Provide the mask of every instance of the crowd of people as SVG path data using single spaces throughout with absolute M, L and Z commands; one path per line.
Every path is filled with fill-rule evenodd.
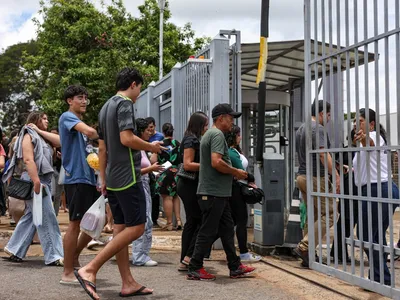
M 42 225 L 37 225 L 32 211 L 33 199 L 24 201 L 24 211 L 9 242 L 4 249 L 10 261 L 22 262 L 36 234 L 44 252 L 44 264 L 63 267 L 60 283 L 65 285 L 80 284 L 92 299 L 99 299 L 96 287 L 96 277 L 99 270 L 111 257 L 115 255 L 122 280 L 121 297 L 152 294 L 154 290 L 135 282 L 129 265 L 153 267 L 159 264 L 150 257 L 153 226 L 158 226 L 160 199 L 167 224 L 160 224 L 161 230 L 183 230 L 181 256 L 177 270 L 187 272 L 187 280 L 215 280 L 215 276 L 207 272 L 203 265 L 204 258 L 209 256 L 214 242 L 220 237 L 227 257 L 230 278 L 239 278 L 254 272 L 255 268 L 243 265 L 242 261 L 256 262 L 262 258 L 250 253 L 247 248 L 247 205 L 241 197 L 238 181 L 245 181 L 255 188 L 254 177 L 246 172 L 248 163 L 240 148 L 240 128 L 234 125 L 234 119 L 240 117 L 242 113 L 234 112 L 228 104 L 220 104 L 212 109 L 212 128 L 208 129 L 210 120 L 204 112 L 196 112 L 191 116 L 182 141 L 174 139 L 174 126 L 170 123 L 163 124 L 161 133 L 156 131 L 155 121 L 152 117 L 135 119 L 133 106 L 139 95 L 144 80 L 136 69 L 126 67 L 117 74 L 117 93 L 104 104 L 98 115 L 98 127 L 90 126 L 83 121 L 89 101 L 87 89 L 78 85 L 69 86 L 64 93 L 64 99 L 69 109 L 59 117 L 58 128 L 48 130 L 48 119 L 45 113 L 34 111 L 28 117 L 25 126 L 17 132 L 9 151 L 0 146 L 0 168 L 4 168 L 3 179 L 5 186 L 17 177 L 25 182 L 31 182 L 33 187 L 32 196 L 42 194 Z M 112 231 L 113 235 L 94 259 L 85 266 L 80 266 L 79 255 L 89 243 L 97 242 L 79 228 L 82 218 L 102 193 L 107 197 L 107 224 L 104 231 Z M 60 206 L 69 214 L 69 223 L 63 241 L 57 219 Z M 87 157 L 94 152 L 98 154 L 99 170 L 95 170 L 88 164 Z M 181 219 L 181 198 L 187 215 L 185 225 Z M 235 227 L 240 250 L 240 257 L 236 253 L 234 242 Z M 127 247 L 132 243 L 132 257 L 130 261 Z
M 117 93 L 104 104 L 98 115 L 98 126 L 90 126 L 83 121 L 89 102 L 87 89 L 78 85 L 69 86 L 63 94 L 68 110 L 59 117 L 58 128 L 48 129 L 49 120 L 45 113 L 35 111 L 29 114 L 25 125 L 0 144 L 0 167 L 3 171 L 0 199 L 0 214 L 6 214 L 5 187 L 17 177 L 23 181 L 32 183 L 32 197 L 23 201 L 9 197 L 9 211 L 17 225 L 10 240 L 4 250 L 11 262 L 22 262 L 31 244 L 36 240 L 41 244 L 46 265 L 63 267 L 60 284 L 68 285 L 79 284 L 92 299 L 99 299 L 96 287 L 97 273 L 110 258 L 115 255 L 122 280 L 121 297 L 153 294 L 153 290 L 135 281 L 129 265 L 153 267 L 159 264 L 150 257 L 153 227 L 168 231 L 183 229 L 181 251 L 178 271 L 187 272 L 187 280 L 216 280 L 204 267 L 204 259 L 210 256 L 213 243 L 220 237 L 224 249 L 231 278 L 239 278 L 255 272 L 255 267 L 243 265 L 243 261 L 256 262 L 262 259 L 247 249 L 247 233 L 248 211 L 241 190 L 243 181 L 250 187 L 257 188 L 253 175 L 247 172 L 248 161 L 240 147 L 242 130 L 233 123 L 242 114 L 233 110 L 229 104 L 218 104 L 211 111 L 212 120 L 202 111 L 191 114 L 182 142 L 174 139 L 174 126 L 166 122 L 158 133 L 154 118 L 134 118 L 134 105 L 139 95 L 144 80 L 136 69 L 126 67 L 117 74 Z M 395 183 L 388 187 L 387 153 L 383 151 L 372 151 L 369 158 L 371 173 L 367 179 L 366 164 L 366 151 L 353 151 L 353 182 L 345 181 L 344 194 L 360 192 L 366 197 L 369 183 L 371 196 L 376 197 L 379 189 L 385 199 L 391 190 L 393 198 L 399 198 L 399 192 Z M 114 233 L 103 249 L 85 266 L 80 265 L 79 256 L 83 249 L 95 241 L 80 229 L 82 218 L 102 193 L 107 197 L 107 220 L 104 231 Z M 375 111 L 362 109 L 359 113 L 359 126 L 353 128 L 350 138 L 352 143 L 361 147 L 385 146 L 387 141 L 384 128 L 376 122 Z M 348 174 L 349 170 L 339 170 L 335 158 L 328 153 L 313 154 L 312 190 L 325 193 L 325 187 L 332 191 L 331 181 L 318 174 L 328 174 L 336 179 L 336 192 L 340 191 L 340 176 Z M 312 105 L 312 149 L 330 148 L 329 138 L 325 141 L 324 126 L 330 118 L 330 105 L 321 100 Z M 303 198 L 307 197 L 306 129 L 305 123 L 296 132 L 296 144 L 299 161 L 299 172 L 296 179 Z M 336 201 L 330 197 L 321 197 L 321 207 L 328 203 L 329 210 L 321 210 L 321 229 L 316 212 L 314 231 L 315 245 L 319 243 L 319 229 L 323 239 L 328 227 L 332 227 L 337 218 L 333 214 Z M 372 239 L 378 244 L 380 233 L 386 246 L 385 233 L 389 225 L 389 205 L 383 203 L 381 219 L 377 214 L 377 202 L 372 204 Z M 306 226 L 303 238 L 295 250 L 305 267 L 309 266 L 308 242 L 309 236 Z M 369 252 L 364 248 L 368 257 L 374 256 L 369 278 L 380 282 L 379 251 Z M 42 193 L 42 225 L 36 225 L 32 198 Z M 353 210 L 354 226 L 357 222 L 360 209 L 364 225 L 369 224 L 367 201 L 359 208 L 355 200 Z M 69 216 L 68 228 L 63 240 L 57 219 L 60 206 Z M 338 229 L 342 230 L 340 217 L 345 219 L 345 237 L 351 235 L 349 202 L 345 200 L 344 214 L 340 214 Z M 347 249 L 338 237 L 339 261 L 348 261 Z M 98 154 L 99 170 L 92 169 L 86 158 L 93 153 Z M 384 263 L 384 283 L 390 285 L 392 274 Z M 12 212 L 10 203 L 22 203 L 23 213 Z M 159 224 L 160 198 L 166 223 Z M 368 226 L 363 226 L 363 232 L 357 232 L 368 242 Z M 180 207 L 181 199 L 187 220 L 182 223 Z M 235 231 L 239 248 L 239 256 L 234 245 Z M 314 210 L 318 210 L 318 197 L 314 197 Z M 132 243 L 132 257 L 130 261 L 128 248 Z M 383 253 L 383 262 L 387 261 L 387 254 Z M 376 134 L 379 126 L 380 137 Z
M 343 195 L 357 195 L 360 191 L 363 197 L 372 197 L 389 198 L 390 193 L 393 199 L 399 199 L 399 191 L 397 185 L 393 182 L 389 185 L 388 151 L 383 150 L 361 151 L 357 149 L 350 151 L 351 159 L 347 153 L 343 155 L 345 164 L 341 171 L 339 160 L 329 153 L 330 144 L 329 136 L 325 135 L 324 127 L 331 117 L 330 111 L 331 107 L 329 102 L 319 100 L 312 104 L 312 116 L 311 127 L 312 149 L 327 149 L 319 154 L 312 154 L 312 181 L 311 188 L 313 192 L 330 193 L 335 191 L 338 195 L 341 191 L 341 176 L 343 176 Z M 345 238 L 349 238 L 357 225 L 357 236 L 361 241 L 378 244 L 381 237 L 383 245 L 387 246 L 386 233 L 389 226 L 390 215 L 393 215 L 399 204 L 393 204 L 391 211 L 388 203 L 381 203 L 381 209 L 378 209 L 378 202 L 361 201 L 361 208 L 358 201 L 339 201 L 339 219 L 334 214 L 334 207 L 337 201 L 332 197 L 314 197 L 314 246 L 318 245 L 320 240 L 326 236 L 328 230 L 337 222 L 337 240 L 333 242 L 330 255 L 334 257 L 334 244 L 336 241 L 338 247 L 338 263 L 347 263 L 352 262 L 348 254 L 347 245 L 343 244 L 342 235 L 343 229 Z M 362 108 L 358 112 L 359 117 L 353 121 L 353 128 L 349 135 L 349 147 L 383 147 L 387 145 L 387 139 L 386 132 L 383 126 L 377 122 L 375 110 Z M 387 264 L 389 254 L 374 249 L 371 254 L 367 246 L 363 247 L 370 264 L 369 279 L 376 282 L 382 282 L 386 285 L 391 285 L 391 274 Z M 299 171 L 296 179 L 298 187 L 302 194 L 303 199 L 307 199 L 306 125 L 305 123 L 296 131 L 296 149 L 299 161 Z M 304 236 L 294 251 L 301 260 L 304 267 L 309 267 L 309 239 L 308 228 L 307 225 L 304 229 Z M 380 267 L 382 267 L 384 279 L 380 277 Z M 346 165 L 352 160 L 351 169 Z M 359 220 L 359 209 L 361 212 L 362 220 Z M 322 259 L 316 255 L 316 262 Z M 395 246 L 400 247 L 400 239 Z M 327 172 L 330 178 L 324 178 Z M 340 208 L 343 202 L 344 207 Z

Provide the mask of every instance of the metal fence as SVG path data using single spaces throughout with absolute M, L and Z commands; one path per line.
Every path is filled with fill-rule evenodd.
M 400 5 L 398 0 L 305 0 L 305 44 L 306 48 L 305 83 L 307 146 L 307 175 L 308 245 L 310 268 L 335 276 L 352 284 L 395 298 L 400 298 L 400 277 L 395 271 L 395 256 L 400 254 L 397 244 L 399 225 L 394 212 L 399 203 L 397 190 L 398 180 L 393 179 L 391 152 L 398 152 L 400 147 L 392 144 L 390 138 L 383 140 L 385 126 L 388 138 L 392 129 L 400 135 L 398 117 L 397 128 L 390 128 L 389 115 L 395 111 L 400 112 Z M 321 133 L 317 130 L 313 138 L 312 129 L 311 104 L 314 99 L 325 99 L 321 123 L 329 119 L 326 101 L 331 103 L 331 121 L 324 125 Z M 350 132 L 354 129 L 358 134 L 359 141 L 352 141 Z M 329 172 L 329 157 L 333 158 L 333 171 Z M 386 123 L 378 126 L 385 115 Z M 333 173 L 332 184 L 329 179 L 329 173 Z M 322 134 L 324 144 L 318 144 Z M 335 190 L 336 182 L 339 181 L 339 190 Z M 312 40 L 320 41 L 311 47 Z M 334 146 L 329 148 L 328 137 Z M 355 57 L 354 64 L 350 63 L 351 57 Z M 334 175 L 336 165 L 339 176 Z M 349 169 L 344 167 L 347 158 Z M 334 76 L 339 80 L 333 85 Z M 368 112 L 363 116 L 362 107 Z M 312 173 L 314 164 L 317 174 Z M 349 263 L 345 258 L 348 250 Z M 368 113 L 373 108 L 375 115 Z M 312 71 L 316 74 L 314 79 L 311 75 Z M 320 160 L 325 169 L 320 168 Z M 325 43 L 330 46 L 326 51 Z M 315 164 L 313 154 L 317 157 Z
M 141 94 L 136 103 L 136 117 L 143 117 L 151 116 L 155 118 L 157 124 L 160 128 L 164 122 L 171 122 L 174 126 L 174 138 L 181 140 L 191 114 L 197 111 L 202 111 L 208 115 L 211 121 L 211 110 L 217 103 L 229 103 L 229 39 L 221 35 L 219 35 L 212 40 L 210 44 L 203 50 L 196 54 L 196 58 L 190 59 L 183 64 L 177 64 L 170 73 L 157 83 L 151 83 L 148 88 Z

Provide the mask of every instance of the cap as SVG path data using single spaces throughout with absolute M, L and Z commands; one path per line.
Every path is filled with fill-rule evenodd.
M 227 114 L 230 115 L 235 118 L 239 118 L 242 114 L 242 113 L 234 111 L 229 104 L 225 103 L 221 104 L 219 104 L 214 107 L 212 111 L 212 118 L 218 117 L 218 116 Z

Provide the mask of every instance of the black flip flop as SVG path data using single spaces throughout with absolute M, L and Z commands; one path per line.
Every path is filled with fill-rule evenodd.
M 87 289 L 87 285 L 88 285 L 93 288 L 94 292 L 97 292 L 95 284 L 89 281 L 82 278 L 79 274 L 77 270 L 74 270 L 74 274 L 77 279 L 79 282 L 81 286 L 85 291 L 91 298 L 92 300 L 96 300 L 96 299 L 91 292 Z
M 12 255 L 8 257 L 1 257 L 4 259 L 11 262 L 16 263 L 22 263 L 23 261 L 22 259 L 14 255 Z
M 119 293 L 120 298 L 121 297 L 125 297 L 140 296 L 149 295 L 154 293 L 152 292 L 143 292 L 144 288 L 145 290 L 146 288 L 147 287 L 143 286 L 141 288 L 134 292 L 129 294 L 125 294 Z

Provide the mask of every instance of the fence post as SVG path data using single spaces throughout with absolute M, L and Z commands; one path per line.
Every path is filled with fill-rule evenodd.
M 184 126 L 182 118 L 182 113 L 178 113 L 183 109 L 182 104 L 182 98 L 180 92 L 180 88 L 182 83 L 179 79 L 179 71 L 182 64 L 178 63 L 171 69 L 171 99 L 172 97 L 171 104 L 171 122 L 174 127 L 174 138 L 181 141 L 183 137 Z
M 160 115 L 159 104 L 159 100 L 158 98 L 154 98 L 154 91 L 156 84 L 153 80 L 149 85 L 147 89 L 147 97 L 146 102 L 147 100 L 146 113 L 146 117 L 148 117 L 152 116 L 155 120 L 156 125 L 159 126 Z
M 210 56 L 212 60 L 212 66 L 210 72 L 210 99 L 208 115 L 211 121 L 212 120 L 211 115 L 212 108 L 216 105 L 220 103 L 229 103 L 229 60 L 229 39 L 221 35 L 217 35 L 212 41 L 210 45 Z
M 217 35 L 212 41 L 210 45 L 210 56 L 212 60 L 212 65 L 210 73 L 210 91 L 208 117 L 209 115 L 210 125 L 212 122 L 212 118 L 211 113 L 214 106 L 220 103 L 229 103 L 229 44 L 229 39 L 221 35 Z M 214 244 L 214 249 L 222 249 L 222 243 L 219 238 Z

